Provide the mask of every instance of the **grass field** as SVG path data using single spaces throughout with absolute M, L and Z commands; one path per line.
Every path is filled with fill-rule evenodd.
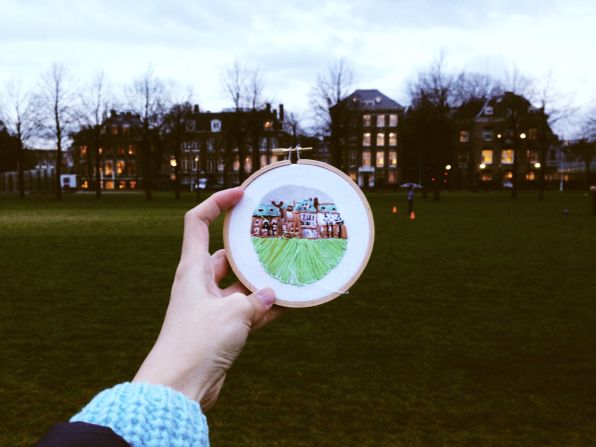
M 284 318 L 254 336 L 229 375 L 218 405 L 208 415 L 214 446 L 339 446 L 596 446 L 596 218 L 591 215 L 589 201 L 583 195 L 551 192 L 543 202 L 526 192 L 513 202 L 506 193 L 445 194 L 441 203 L 416 199 L 414 222 L 405 217 L 405 195 L 373 194 L 369 196 L 376 223 L 376 244 L 367 271 L 348 294 L 320 307 L 289 312 Z M 169 196 L 158 194 L 151 204 L 138 195 L 106 195 L 99 203 L 91 196 L 67 195 L 61 204 L 48 198 L 30 197 L 26 201 L 0 196 L 0 446 L 28 446 L 52 424 L 67 419 L 102 388 L 130 379 L 157 335 L 179 254 L 183 212 L 193 204 L 190 195 L 177 202 Z M 220 219 L 212 227 L 212 249 L 222 246 Z M 391 214 L 392 205 L 398 204 L 399 214 Z

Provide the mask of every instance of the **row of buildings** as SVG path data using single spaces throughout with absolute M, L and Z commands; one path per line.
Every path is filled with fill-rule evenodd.
M 471 100 L 450 112 L 450 139 L 439 147 L 421 148 L 408 121 L 412 112 L 377 90 L 357 90 L 329 110 L 332 122 L 331 136 L 321 139 L 297 135 L 295 124 L 288 120 L 282 104 L 276 109 L 269 104 L 259 109 L 232 109 L 213 113 L 188 104 L 176 123 L 147 130 L 140 116 L 130 112 L 112 111 L 104 120 L 100 129 L 84 129 L 72 135 L 72 145 L 67 155 L 66 172 L 76 174 L 79 189 L 93 189 L 98 181 L 104 190 L 136 190 L 150 180 L 154 189 L 167 189 L 178 183 L 187 191 L 198 187 L 217 188 L 237 185 L 258 169 L 278 160 L 273 148 L 295 146 L 315 146 L 311 157 L 333 164 L 341 169 L 363 188 L 394 188 L 405 181 L 428 185 L 439 182 L 446 187 L 477 189 L 510 187 L 514 181 L 520 187 L 536 184 L 541 175 L 553 187 L 563 181 L 573 180 L 574 172 L 562 170 L 563 155 L 557 138 L 550 129 L 544 110 L 535 107 L 525 98 L 508 92 L 482 100 Z

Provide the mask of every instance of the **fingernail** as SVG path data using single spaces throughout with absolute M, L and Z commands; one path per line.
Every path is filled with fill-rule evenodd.
M 271 289 L 267 288 L 259 291 L 256 293 L 256 297 L 260 300 L 267 306 L 272 305 L 275 300 L 275 292 Z

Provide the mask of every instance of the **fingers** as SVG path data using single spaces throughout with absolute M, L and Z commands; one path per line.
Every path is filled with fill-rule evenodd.
M 224 289 L 222 289 L 222 292 L 223 296 L 227 296 L 231 295 L 235 293 L 241 293 L 245 295 L 252 293 L 242 284 L 239 281 Z
M 213 267 L 215 284 L 218 284 L 227 274 L 229 270 L 229 264 L 227 260 L 225 249 L 220 249 L 211 256 L 211 262 Z
M 269 309 L 269 311 L 264 314 L 264 316 L 251 327 L 251 332 L 260 329 L 281 316 L 286 313 L 287 309 L 280 306 L 274 306 Z
M 209 246 L 209 237 L 208 226 L 224 211 L 230 208 L 240 201 L 243 195 L 243 190 L 238 187 L 217 192 L 207 199 L 186 213 L 184 224 L 184 233 L 181 260 L 188 261 L 196 258 L 197 253 L 208 250 Z
M 240 298 L 239 302 L 239 308 L 242 313 L 242 317 L 244 320 L 251 328 L 257 324 L 269 311 L 272 307 L 275 300 L 275 293 L 271 288 L 266 288 L 249 295 L 244 298 Z

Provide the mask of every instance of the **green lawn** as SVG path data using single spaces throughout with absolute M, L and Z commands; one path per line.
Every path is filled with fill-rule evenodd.
M 524 193 L 514 202 L 506 193 L 444 194 L 441 203 L 416 197 L 414 222 L 405 217 L 405 195 L 373 194 L 369 196 L 376 222 L 376 244 L 368 268 L 350 293 L 320 307 L 294 311 L 253 337 L 229 376 L 218 404 L 208 415 L 214 446 L 335 446 L 344 445 L 397 446 L 596 446 L 596 217 L 592 216 L 588 199 L 579 193 L 549 193 L 542 203 L 534 193 Z M 193 204 L 190 195 L 177 202 L 169 195 L 157 194 L 154 202 L 147 204 L 140 195 L 111 194 L 98 201 L 88 195 L 67 195 L 61 204 L 40 196 L 22 200 L 0 195 L 0 446 L 28 446 L 52 424 L 66 419 L 102 388 L 131 378 L 157 335 L 179 254 L 183 212 Z M 221 219 L 213 227 L 212 249 L 222 247 Z M 396 203 L 399 214 L 390 213 Z

